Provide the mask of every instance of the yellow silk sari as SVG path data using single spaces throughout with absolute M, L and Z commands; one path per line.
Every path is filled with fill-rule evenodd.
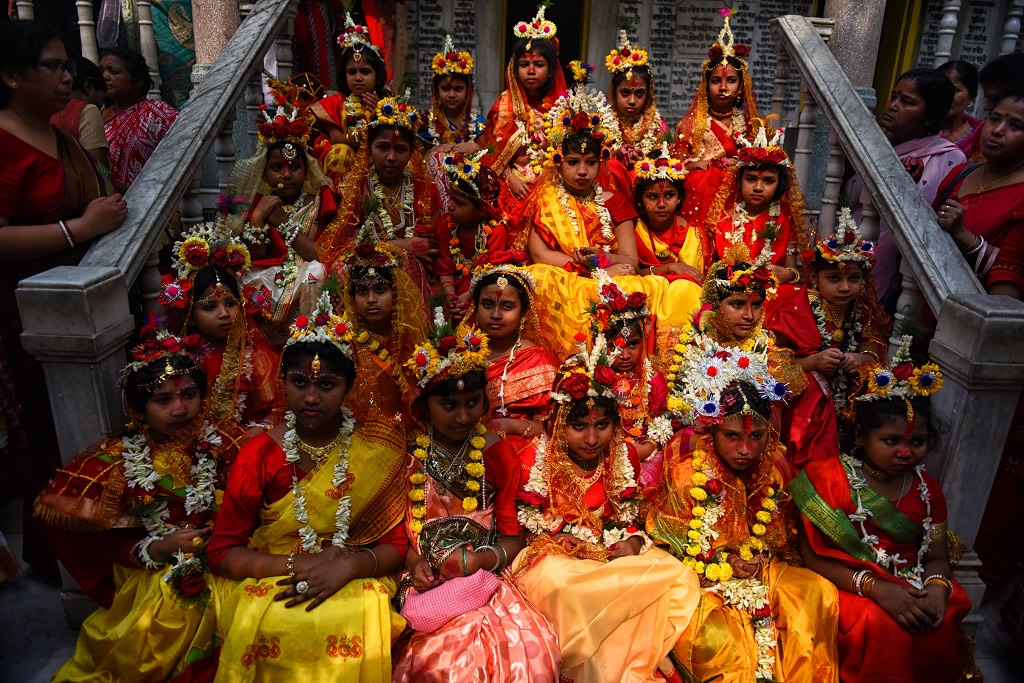
M 218 630 L 223 642 L 216 681 L 348 681 L 364 683 L 391 681 L 391 644 L 405 628 L 405 622 L 389 605 L 397 587 L 392 577 L 354 579 L 310 613 L 301 605 L 289 609 L 272 598 L 283 589 L 275 584 L 283 577 L 268 577 L 260 580 L 222 581 L 215 592 Z M 348 451 L 351 510 L 350 545 L 371 545 L 403 520 L 404 502 L 403 462 L 405 454 L 400 430 L 371 422 L 355 433 Z M 252 535 L 249 548 L 282 555 L 300 551 L 299 524 L 294 517 L 291 493 L 263 507 L 260 526 Z M 339 454 L 337 450 L 302 480 L 310 524 L 324 541 L 335 532 L 335 513 L 340 492 L 330 485 Z
M 561 358 L 575 352 L 574 334 L 589 327 L 588 308 L 598 297 L 599 281 L 572 273 L 559 266 L 534 264 L 527 267 L 536 281 L 536 300 L 540 302 L 539 311 L 544 346 Z M 648 297 L 648 307 L 656 317 L 658 348 L 665 346 L 670 329 L 684 327 L 700 305 L 701 287 L 687 280 L 669 281 L 662 277 L 645 277 L 634 275 L 613 278 L 625 293 L 644 292 Z M 609 244 L 601 234 L 597 216 L 587 210 L 580 210 L 575 198 L 569 197 L 580 224 L 577 230 L 560 205 L 554 185 L 539 190 L 534 222 L 547 232 L 569 261 L 575 248 L 608 246 L 614 251 L 617 247 L 615 239 Z

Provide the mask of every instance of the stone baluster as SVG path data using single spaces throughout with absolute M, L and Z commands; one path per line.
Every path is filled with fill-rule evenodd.
M 1008 9 L 1006 19 L 1004 23 L 1000 45 L 999 54 L 1009 54 L 1015 51 L 1020 34 L 1021 26 L 1021 18 L 1024 13 L 1024 0 L 1012 0 Z
M 203 221 L 203 211 L 201 182 L 202 178 L 202 169 L 200 168 L 193 177 L 182 199 L 180 207 L 182 227 L 183 231 L 187 231 L 193 226 Z
M 776 41 L 776 62 L 774 75 L 771 112 L 777 114 L 783 122 L 785 122 L 786 106 L 786 93 L 789 79 L 790 61 L 788 53 L 780 43 Z
M 218 180 L 219 194 L 227 195 L 229 182 L 233 171 L 236 159 L 236 150 L 233 136 L 235 116 L 229 116 L 225 121 L 214 143 L 213 147 Z
M 158 316 L 162 314 L 162 308 L 158 302 L 158 298 L 162 284 L 159 266 L 159 253 L 161 246 L 161 242 L 157 241 L 136 280 L 136 288 L 142 300 L 142 307 L 145 313 L 152 313 Z
M 292 38 L 294 23 L 294 19 L 297 9 L 296 0 L 288 0 L 290 6 L 284 26 L 275 41 L 277 65 L 277 77 L 282 80 L 287 80 L 292 74 L 294 65 L 293 60 Z
M 877 241 L 880 231 L 879 215 L 877 210 L 874 205 L 872 198 L 865 185 L 862 189 L 859 199 L 862 209 L 861 219 L 859 223 L 859 229 L 863 239 L 868 239 L 873 241 Z
M 34 4 L 32 0 L 17 0 L 16 5 L 15 3 L 17 18 L 20 20 L 30 20 L 34 19 Z
M 244 97 L 244 104 L 246 116 L 246 130 L 249 135 L 248 140 L 250 144 L 249 149 L 245 150 L 246 156 L 255 150 L 257 133 L 257 128 L 261 120 L 259 106 L 264 103 L 262 87 L 262 69 L 256 69 L 247 84 Z M 239 11 L 243 22 L 253 9 L 253 3 L 240 3 Z
M 920 326 L 921 314 L 924 303 L 923 296 L 911 267 L 909 259 L 904 258 L 901 263 L 900 270 L 902 277 L 902 290 L 896 305 L 887 358 L 891 360 L 900 346 L 902 335 L 911 334 L 916 336 Z M 883 288 L 888 283 L 880 283 Z
M 934 66 L 936 67 L 948 61 L 952 58 L 953 43 L 957 32 L 959 14 L 961 9 L 961 0 L 945 0 L 942 9 L 942 15 L 937 33 L 937 41 L 935 49 Z
M 798 128 L 798 136 L 793 161 L 800 187 L 807 187 L 810 169 L 812 162 L 817 113 L 817 105 L 806 84 L 802 80 L 801 87 L 801 95 L 802 107 L 799 113 L 797 128 Z
M 147 96 L 150 100 L 157 100 L 161 99 L 160 91 L 161 81 L 159 70 L 159 54 L 154 29 L 151 0 L 137 0 L 137 11 L 139 31 L 140 49 L 142 55 L 146 61 L 153 84 Z
M 835 226 L 843 174 L 845 169 L 845 157 L 834 129 L 829 131 L 829 160 L 826 168 L 824 186 L 818 223 L 818 237 L 824 237 L 831 234 Z
M 96 64 L 99 64 L 99 52 L 96 34 L 96 25 L 93 15 L 93 5 L 91 1 L 87 0 L 76 0 L 76 4 L 80 37 L 81 43 L 82 55 Z

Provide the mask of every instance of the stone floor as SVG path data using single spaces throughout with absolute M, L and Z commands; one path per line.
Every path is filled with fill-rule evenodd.
M 0 583 L 0 682 L 21 683 L 44 683 L 73 653 L 77 632 L 67 627 L 59 595 L 59 585 L 36 578 L 29 567 L 21 579 Z M 986 683 L 1015 683 L 1021 681 L 1024 668 L 1024 657 L 1015 651 L 1008 635 L 998 628 L 999 607 L 1009 594 L 1009 590 L 982 605 L 981 612 L 985 619 L 976 637 L 976 660 L 984 674 Z M 21 540 L 21 508 L 19 500 L 0 507 L 0 529 L 20 560 Z M 1017 576 L 1018 581 L 1024 580 L 1024 576 Z

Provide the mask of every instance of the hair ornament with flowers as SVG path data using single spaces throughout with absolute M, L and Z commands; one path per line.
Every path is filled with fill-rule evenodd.
M 130 349 L 130 360 L 123 370 L 122 383 L 135 373 L 156 363 L 163 362 L 165 367 L 159 376 L 145 386 L 150 388 L 158 385 L 170 377 L 188 374 L 201 367 L 201 360 L 210 350 L 199 334 L 191 334 L 184 337 L 177 337 L 164 328 L 155 317 L 149 317 L 139 330 L 139 343 Z M 181 358 L 187 362 L 178 367 L 174 367 L 171 362 L 173 358 Z
M 258 142 L 264 147 L 282 141 L 296 145 L 306 146 L 310 135 L 310 116 L 299 103 L 299 90 L 298 86 L 268 76 L 267 82 L 276 104 L 275 116 L 268 115 L 266 103 L 259 105 L 260 114 L 262 121 L 258 123 L 257 130 Z
M 733 136 L 737 146 L 740 166 L 761 165 L 771 164 L 787 167 L 791 165 L 789 158 L 783 147 L 785 136 L 785 129 L 781 127 L 773 129 L 768 123 L 769 119 L 778 117 L 773 114 L 763 119 L 753 117 L 749 123 L 750 129 L 757 131 L 752 140 L 741 131 L 735 131 Z
M 250 253 L 239 236 L 233 234 L 227 223 L 229 217 L 223 216 L 218 221 L 197 224 L 182 234 L 172 249 L 172 266 L 177 275 L 166 274 L 161 277 L 161 286 L 158 296 L 158 303 L 169 309 L 186 309 L 191 302 L 194 278 L 199 271 L 207 267 L 216 267 L 229 271 L 237 280 L 251 266 Z M 218 286 L 224 286 L 217 279 Z
M 441 169 L 453 184 L 460 182 L 469 187 L 475 198 L 481 198 L 480 177 L 482 169 L 482 159 L 488 153 L 485 148 L 476 152 L 466 154 L 460 153 L 448 153 L 441 160 Z
M 350 12 L 346 12 L 345 27 L 337 39 L 338 44 L 343 52 L 351 48 L 355 53 L 353 58 L 356 62 L 361 61 L 361 52 L 367 48 L 377 55 L 377 57 L 383 59 L 379 48 L 371 41 L 369 29 L 367 26 L 355 24 Z
M 354 357 L 352 343 L 354 336 L 353 327 L 345 317 L 335 314 L 331 301 L 331 286 L 325 286 L 311 315 L 300 315 L 290 327 L 290 338 L 285 342 L 286 347 L 302 343 L 325 343 L 333 345 L 349 359 Z
M 619 45 L 617 49 L 612 49 L 605 59 L 605 65 L 612 74 L 625 70 L 629 71 L 634 67 L 644 66 L 648 64 L 648 51 L 630 44 L 626 30 L 619 30 Z
M 552 22 L 545 19 L 545 12 L 549 2 L 543 2 L 538 5 L 537 15 L 529 22 L 523 21 L 517 23 L 513 28 L 514 37 L 527 39 L 526 49 L 530 51 L 533 39 L 544 39 L 551 40 L 555 38 L 557 31 L 557 26 Z
M 723 8 L 718 11 L 723 17 L 724 21 L 723 26 L 717 38 L 708 51 L 708 58 L 702 63 L 702 72 L 706 72 L 709 67 L 718 63 L 724 58 L 735 58 L 746 67 L 751 48 L 742 43 L 736 43 L 730 24 L 730 17 L 736 11 L 729 8 Z
M 613 153 L 622 143 L 621 132 L 618 120 L 608 103 L 605 95 L 582 84 L 576 84 L 571 91 L 558 99 L 549 112 L 545 121 L 545 135 L 550 143 L 545 153 L 552 164 L 556 165 L 562 162 L 562 143 L 571 134 L 582 131 L 588 132 L 601 146 L 600 155 L 602 159 L 609 159 Z M 544 151 L 530 149 L 531 155 L 536 159 L 544 156 Z
M 377 240 L 372 217 L 372 212 L 366 212 L 368 217 L 363 223 L 357 235 L 353 249 L 345 253 L 342 257 L 344 268 L 350 273 L 356 270 L 362 271 L 365 277 L 371 278 L 376 275 L 375 269 L 382 269 L 401 268 L 404 264 L 404 252 L 385 241 Z
M 416 347 L 405 365 L 417 381 L 421 389 L 431 383 L 442 381 L 449 378 L 458 378 L 472 371 L 485 370 L 489 362 L 488 337 L 476 327 L 463 322 L 455 327 L 445 318 L 443 307 L 435 307 L 434 312 L 434 324 L 430 339 Z
M 684 162 L 671 156 L 667 142 L 663 142 L 660 149 L 652 150 L 646 157 L 639 160 L 633 165 L 637 177 L 643 180 L 658 180 L 672 182 L 683 180 L 687 173 Z
M 869 268 L 874 264 L 876 247 L 874 241 L 862 239 L 859 229 L 848 207 L 843 207 L 838 217 L 836 230 L 833 234 L 818 241 L 815 247 L 815 252 L 805 256 L 805 261 L 813 260 L 815 253 L 825 260 L 836 264 L 845 263 L 858 263 L 865 269 Z
M 623 320 L 631 321 L 636 320 L 642 324 L 651 317 L 651 313 L 647 305 L 647 295 L 642 292 L 634 292 L 626 294 L 612 278 L 603 270 L 598 270 L 597 274 L 598 286 L 598 300 L 592 302 L 589 308 L 590 324 L 592 332 L 596 335 L 605 333 L 616 323 Z M 621 340 L 616 339 L 616 345 Z
M 370 127 L 385 126 L 391 126 L 412 131 L 417 129 L 419 118 L 416 108 L 409 101 L 411 92 L 407 88 L 401 97 L 384 97 L 379 100 L 373 117 L 368 124 Z
M 469 290 L 474 292 L 482 279 L 492 274 L 499 273 L 518 280 L 528 292 L 532 293 L 535 289 L 536 285 L 534 277 L 525 265 L 529 259 L 525 252 L 518 250 L 499 251 L 501 252 L 484 253 L 474 264 Z M 503 286 L 499 278 L 498 286 L 501 290 L 507 285 L 507 281 Z
M 780 406 L 790 393 L 785 383 L 778 380 L 770 372 L 765 354 L 724 347 L 709 337 L 703 335 L 690 343 L 676 345 L 670 368 L 669 409 L 687 423 L 704 427 L 721 423 L 726 414 L 732 414 L 730 401 L 744 400 L 740 414 L 750 414 L 754 409 L 750 406 L 742 385 L 753 387 L 759 396 L 774 406 Z
M 722 259 L 712 264 L 708 271 L 708 275 L 704 287 L 705 294 L 715 290 L 719 295 L 706 300 L 715 302 L 728 297 L 730 293 L 749 292 L 763 290 L 767 298 L 773 297 L 779 281 L 770 268 L 772 252 L 770 239 L 766 241 L 757 259 L 751 260 L 748 246 L 743 243 L 736 244 L 727 249 Z
M 609 349 L 605 335 L 597 335 L 591 348 L 587 350 L 587 336 L 581 332 L 576 335 L 578 353 L 567 358 L 563 363 L 557 375 L 551 398 L 559 404 L 566 405 L 576 401 L 598 398 L 609 398 L 621 404 L 625 399 L 612 389 L 620 375 L 612 366 L 619 349 Z
M 913 398 L 930 396 L 940 390 L 943 382 L 940 368 L 935 364 L 930 362 L 918 368 L 914 367 L 910 354 L 910 348 L 913 338 L 909 335 L 902 335 L 900 346 L 890 363 L 886 367 L 876 363 L 867 368 L 868 377 L 865 392 L 854 400 L 868 402 L 889 399 L 902 399 L 907 403 L 908 419 L 912 419 L 913 413 L 910 403 Z
M 469 51 L 457 51 L 450 34 L 446 34 L 443 49 L 432 58 L 431 67 L 435 75 L 446 75 L 451 74 L 472 75 L 474 68 L 474 61 Z

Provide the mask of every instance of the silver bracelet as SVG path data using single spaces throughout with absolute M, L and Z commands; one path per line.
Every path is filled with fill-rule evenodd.
M 370 578 L 375 577 L 378 569 L 378 559 L 373 549 L 369 548 L 363 548 L 358 552 L 366 552 L 370 553 L 373 558 L 374 564 L 373 569 L 370 573 Z
M 498 550 L 495 546 L 491 545 L 482 545 L 475 549 L 477 551 L 485 550 L 490 550 L 495 554 L 496 560 L 495 565 L 488 571 L 493 572 L 498 572 L 502 564 L 502 557 Z
M 864 597 L 862 590 L 864 580 L 871 572 L 865 569 L 866 570 L 861 570 L 855 573 L 853 577 L 853 585 L 854 591 L 859 597 Z
M 69 248 L 75 248 L 76 244 L 74 240 L 71 232 L 64 220 L 58 220 L 57 222 L 68 244 Z

